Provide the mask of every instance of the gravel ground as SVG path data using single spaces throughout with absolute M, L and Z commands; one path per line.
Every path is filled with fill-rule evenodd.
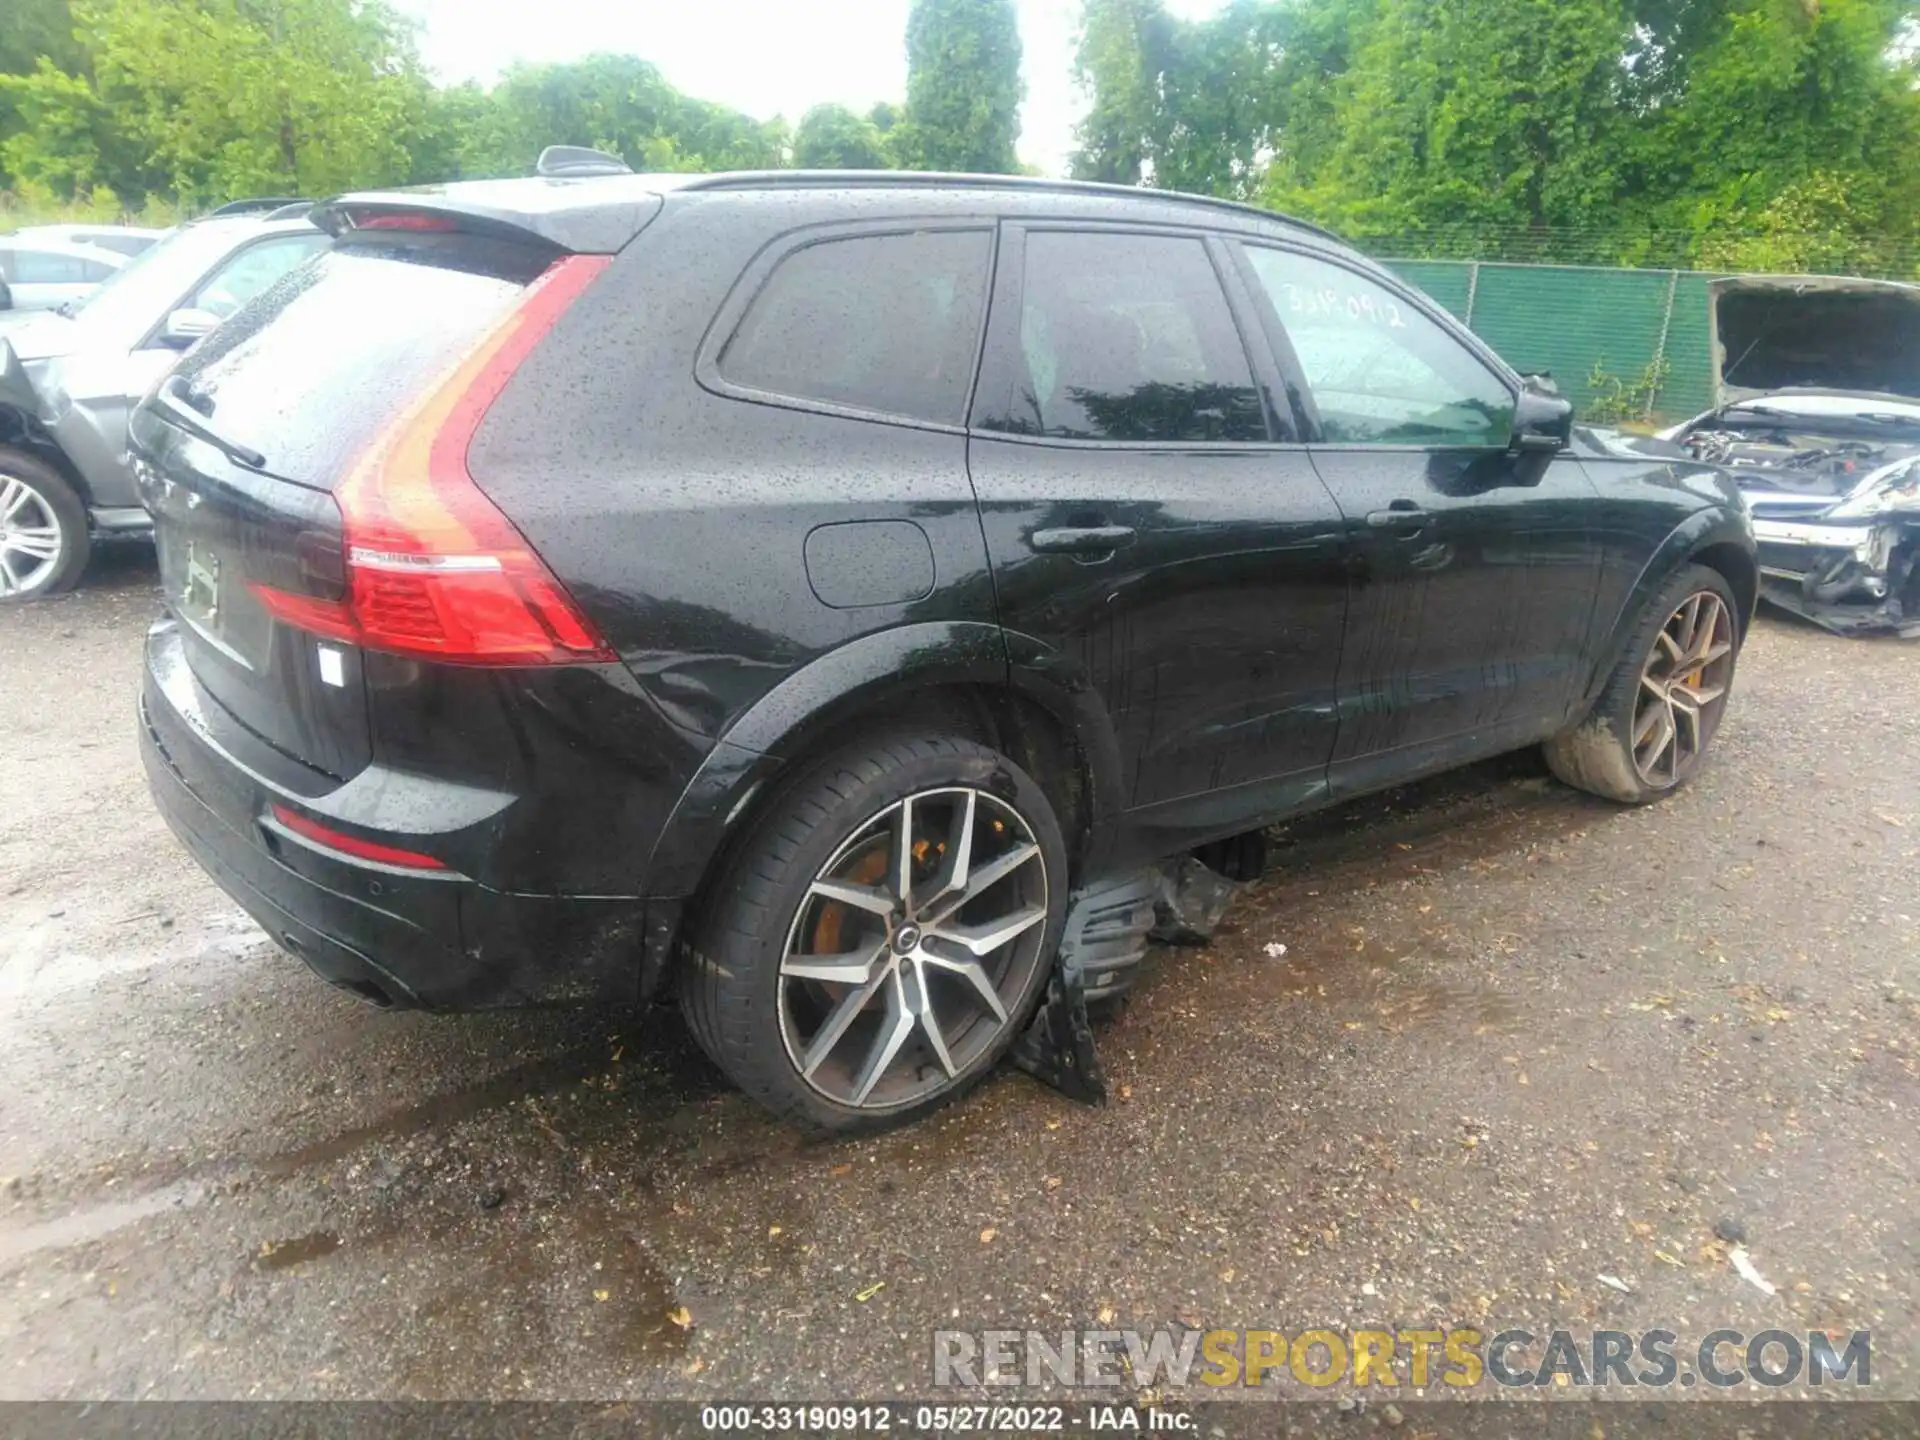
M 860 1143 L 806 1144 L 730 1093 L 666 1014 L 380 1015 L 321 985 L 265 939 L 185 858 L 148 805 L 133 738 L 132 697 L 142 633 L 158 602 L 149 555 L 109 553 L 85 592 L 0 617 L 0 1398 L 926 1397 L 935 1328 L 1118 1326 L 1608 1329 L 1872 1331 L 1875 1397 L 1920 1399 L 1920 893 L 1920 651 L 1762 620 L 1712 768 L 1672 802 L 1630 813 L 1570 793 L 1522 756 L 1295 825 L 1212 949 L 1160 954 L 1132 1007 L 1100 1031 L 1115 1101 L 1094 1112 L 1010 1073 L 921 1127 Z M 1735 1273 L 1739 1237 L 1772 1296 Z

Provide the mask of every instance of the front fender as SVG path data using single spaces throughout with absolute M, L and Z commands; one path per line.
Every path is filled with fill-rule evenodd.
M 1674 573 L 1704 551 L 1724 546 L 1740 550 L 1752 567 L 1757 590 L 1758 560 L 1751 520 L 1743 507 L 1712 505 L 1692 512 L 1669 533 L 1646 562 L 1611 621 L 1602 643 L 1595 647 L 1593 669 L 1589 677 L 1582 713 L 1599 697 L 1644 609 Z M 1751 612 L 1741 617 L 1743 626 L 1751 622 Z

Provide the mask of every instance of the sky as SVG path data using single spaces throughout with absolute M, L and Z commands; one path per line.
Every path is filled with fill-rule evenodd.
M 443 82 L 490 81 L 513 62 L 568 61 L 596 51 L 629 52 L 652 62 L 682 91 L 763 118 L 784 114 L 791 122 L 816 103 L 837 102 L 862 111 L 877 101 L 904 99 L 906 80 L 904 33 L 909 0 L 397 0 L 398 8 L 421 21 L 421 57 Z M 1080 0 L 1018 0 L 1028 98 L 1022 109 L 1021 157 L 1051 175 L 1064 175 L 1073 143 L 1072 128 L 1086 106 L 1071 73 Z M 1168 0 L 1172 13 L 1192 18 L 1216 12 L 1222 0 Z

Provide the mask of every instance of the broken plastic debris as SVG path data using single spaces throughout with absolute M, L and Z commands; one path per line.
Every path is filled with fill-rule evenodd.
M 1632 1289 L 1627 1283 L 1618 1277 L 1610 1274 L 1600 1273 L 1596 1277 L 1599 1282 L 1623 1294 L 1633 1294 Z
M 1278 942 L 1271 942 L 1264 946 L 1267 957 L 1273 959 L 1282 959 L 1288 954 L 1288 946 Z
M 1752 1264 L 1744 1247 L 1735 1246 L 1728 1253 L 1728 1257 L 1736 1272 L 1744 1279 L 1771 1297 L 1778 1293 L 1776 1286 L 1764 1278 Z
M 1210 941 L 1234 899 L 1247 888 L 1247 884 L 1217 872 L 1197 858 L 1190 856 L 1165 870 L 1151 938 L 1162 943 L 1187 946 L 1202 946 Z

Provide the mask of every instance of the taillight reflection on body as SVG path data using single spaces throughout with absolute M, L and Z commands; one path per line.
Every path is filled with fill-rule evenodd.
M 510 315 L 475 347 L 446 378 L 409 406 L 356 464 L 335 495 L 343 518 L 347 592 L 342 600 L 322 600 L 255 584 L 262 605 L 283 622 L 320 635 L 373 649 L 469 664 L 534 665 L 608 661 L 618 657 L 505 515 L 480 490 L 466 468 L 466 452 L 485 415 L 520 365 L 571 304 L 610 263 L 608 257 L 571 256 L 555 263 L 528 291 Z

